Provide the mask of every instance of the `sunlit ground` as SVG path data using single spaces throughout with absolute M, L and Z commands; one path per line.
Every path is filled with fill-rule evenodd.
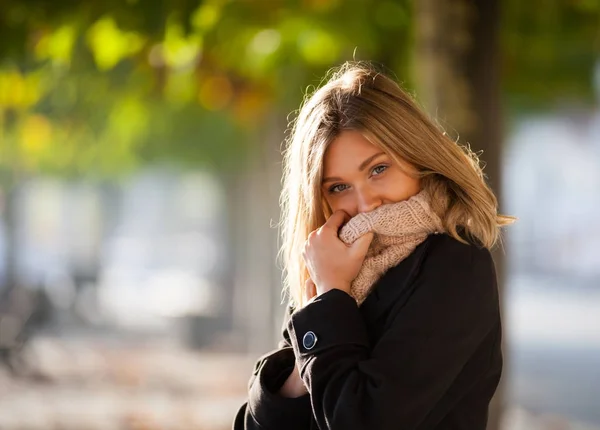
M 59 430 L 195 430 L 224 430 L 230 428 L 233 415 L 246 397 L 246 384 L 256 357 L 217 351 L 192 352 L 176 340 L 177 331 L 172 329 L 172 335 L 144 336 L 73 327 L 61 330 L 60 335 L 49 331 L 36 337 L 23 356 L 27 364 L 21 378 L 12 378 L 5 369 L 0 371 L 0 428 L 8 430 L 54 429 Z M 600 415 L 596 404 L 600 394 L 600 372 L 597 364 L 600 360 L 600 335 L 600 294 L 575 285 L 567 296 L 553 287 L 551 280 L 523 276 L 509 280 L 509 290 L 505 300 L 508 310 L 505 322 L 510 351 L 507 355 L 508 407 L 503 420 L 503 430 L 600 430 Z

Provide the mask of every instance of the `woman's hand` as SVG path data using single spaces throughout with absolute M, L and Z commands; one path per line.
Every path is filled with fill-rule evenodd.
M 359 272 L 373 237 L 373 232 L 362 236 L 349 246 L 340 240 L 338 236 L 339 227 L 350 217 L 342 210 L 336 212 L 326 221 L 324 225 L 310 234 L 305 244 L 303 255 L 310 277 L 316 286 L 316 294 L 319 295 L 336 288 L 349 293 L 351 284 Z
M 279 391 L 279 395 L 284 397 L 291 398 L 296 398 L 309 393 L 303 381 L 300 376 L 298 368 L 297 363 L 292 372 L 282 386 Z
M 302 307 L 304 307 L 316 297 L 317 297 L 317 292 L 315 283 L 309 278 L 305 283 L 303 293 L 303 298 Z
M 343 222 L 347 219 L 347 214 L 342 211 L 336 211 L 323 226 L 309 235 L 303 255 L 311 277 L 307 280 L 304 286 L 302 307 L 306 305 L 319 295 L 333 288 L 339 288 L 349 293 L 351 283 L 357 275 L 373 238 L 372 234 L 363 236 L 350 246 L 345 245 L 338 237 L 338 231 Z M 279 394 L 284 397 L 299 397 L 309 392 L 301 379 L 297 363 L 292 372 L 279 390 Z

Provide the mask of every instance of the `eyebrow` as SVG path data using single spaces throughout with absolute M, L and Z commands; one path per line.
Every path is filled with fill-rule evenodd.
M 369 157 L 362 162 L 359 166 L 359 171 L 363 171 L 371 162 L 377 158 L 382 155 L 385 155 L 385 152 L 379 152 Z M 323 179 L 322 183 L 332 182 L 337 181 L 342 181 L 342 179 L 338 177 L 327 177 Z

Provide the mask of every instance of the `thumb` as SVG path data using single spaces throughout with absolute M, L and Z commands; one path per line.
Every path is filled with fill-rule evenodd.
M 335 232 L 337 237 L 337 233 L 342 224 L 348 221 L 350 217 L 344 210 L 338 210 L 330 216 L 322 227 L 324 229 L 329 229 Z
M 360 258 L 364 258 L 366 255 L 374 237 L 374 232 L 369 232 L 358 238 L 351 246 L 352 253 L 356 256 L 360 256 Z

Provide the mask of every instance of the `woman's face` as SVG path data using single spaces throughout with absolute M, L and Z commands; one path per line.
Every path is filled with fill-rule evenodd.
M 358 131 L 343 131 L 327 148 L 324 158 L 324 170 L 322 186 L 322 192 L 332 211 L 343 210 L 353 217 L 360 213 L 371 211 L 383 204 L 396 203 L 407 199 L 416 194 L 420 191 L 420 180 L 406 174 L 399 165 L 380 149 L 371 143 Z M 403 167 L 409 172 L 415 169 L 406 163 Z

